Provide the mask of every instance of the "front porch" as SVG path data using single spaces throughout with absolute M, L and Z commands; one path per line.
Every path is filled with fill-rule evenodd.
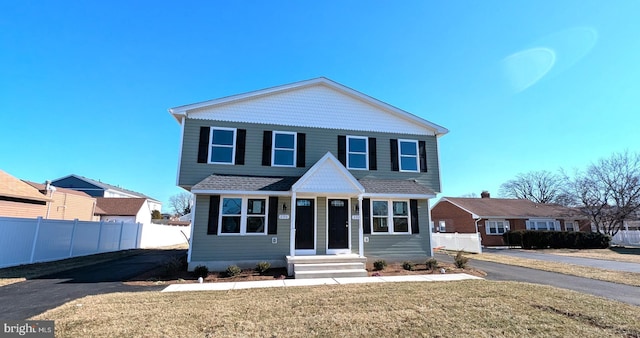
M 323 255 L 301 256 L 286 256 L 287 270 L 289 276 L 293 275 L 295 279 L 316 278 L 356 277 L 366 277 L 368 274 L 366 267 L 367 258 L 356 254 L 341 254 L 339 255 Z

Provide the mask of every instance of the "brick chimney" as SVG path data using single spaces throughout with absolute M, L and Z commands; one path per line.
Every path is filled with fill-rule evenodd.
M 490 194 L 489 192 L 485 190 L 486 191 L 482 191 L 481 194 L 481 198 L 490 198 Z

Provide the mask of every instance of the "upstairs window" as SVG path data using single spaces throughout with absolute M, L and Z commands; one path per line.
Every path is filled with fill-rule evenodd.
M 398 146 L 400 170 L 401 171 L 417 172 L 419 168 L 418 157 L 418 142 L 414 140 L 404 140 L 400 139 L 402 140 L 398 140 Z
M 279 166 L 294 167 L 296 164 L 296 144 L 297 144 L 295 132 L 285 132 L 273 131 L 272 156 L 272 166 Z
M 210 143 L 211 145 L 209 163 L 222 164 L 233 164 L 235 155 L 236 132 L 236 128 L 226 128 L 212 127 L 210 132 L 211 138 Z
M 347 136 L 347 169 L 359 169 L 368 170 L 368 137 Z

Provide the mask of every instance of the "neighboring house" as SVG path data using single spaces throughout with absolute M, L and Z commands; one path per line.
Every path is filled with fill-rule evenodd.
M 83 221 L 90 221 L 94 220 L 94 214 L 96 203 L 96 199 L 83 192 L 64 188 L 57 188 L 48 183 L 43 184 L 27 181 L 23 181 L 36 189 L 41 193 L 52 199 L 47 203 L 45 219 L 49 219 L 72 220 L 77 219 Z
M 78 175 L 69 175 L 52 181 L 53 186 L 71 189 L 84 192 L 93 197 L 118 198 L 146 198 L 150 210 L 156 210 L 161 211 L 162 203 L 159 201 L 143 194 L 105 183 Z
M 41 217 L 45 218 L 47 211 L 47 205 L 52 199 L 42 194 L 36 188 L 5 172 L 0 169 L 0 217 L 36 218 Z
M 513 199 L 491 198 L 488 192 L 482 192 L 482 198 L 467 198 L 443 197 L 431 208 L 431 216 L 435 232 L 460 233 L 480 233 L 483 246 L 498 246 L 505 245 L 502 234 L 509 230 L 522 230 L 527 229 L 536 230 L 577 231 L 589 231 L 589 222 L 577 210 L 557 205 L 535 203 L 525 199 Z
M 194 194 L 192 241 L 188 254 L 189 270 L 201 264 L 220 271 L 232 263 L 249 268 L 260 261 L 268 261 L 274 266 L 294 265 L 309 257 L 323 258 L 355 256 L 360 261 L 383 259 L 389 261 L 422 260 L 431 255 L 429 201 L 441 190 L 438 157 L 438 138 L 446 133 L 447 129 L 325 78 L 319 78 L 257 91 L 173 108 L 168 110 L 181 125 L 181 150 L 177 184 Z
M 147 224 L 151 224 L 151 212 L 146 198 L 106 198 L 98 197 L 97 200 L 95 215 L 98 216 L 100 221 L 113 222 L 138 223 Z

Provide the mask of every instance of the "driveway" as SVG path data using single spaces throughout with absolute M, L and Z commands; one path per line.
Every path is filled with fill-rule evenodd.
M 555 262 L 582 266 L 593 267 L 604 269 L 620 271 L 640 273 L 640 264 L 628 262 L 620 262 L 608 260 L 587 258 L 564 256 L 544 253 L 530 250 L 508 249 L 483 249 L 484 252 L 509 256 Z
M 515 281 L 546 285 L 567 289 L 610 299 L 638 306 L 640 306 L 640 287 L 631 286 L 568 275 L 497 263 L 471 259 L 468 264 L 474 268 L 485 271 L 487 275 L 484 279 L 499 281 Z M 440 261 L 453 263 L 453 258 L 445 254 L 435 254 L 435 258 Z
M 23 320 L 84 296 L 118 292 L 159 291 L 166 286 L 145 287 L 126 285 L 123 282 L 152 269 L 161 266 L 170 259 L 186 254 L 186 250 L 145 250 L 139 254 L 120 259 L 74 269 L 22 282 L 0 287 L 0 319 L 7 320 Z

